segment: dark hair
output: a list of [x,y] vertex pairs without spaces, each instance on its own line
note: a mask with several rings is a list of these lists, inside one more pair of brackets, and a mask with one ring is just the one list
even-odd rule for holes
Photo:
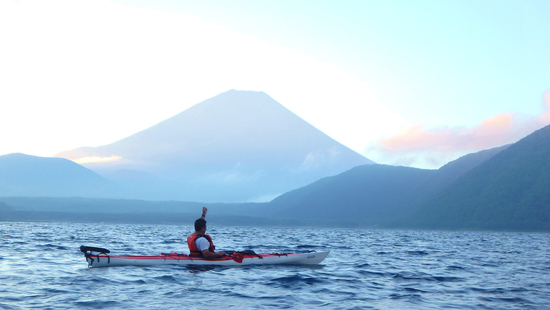
[[204,227],[206,227],[206,220],[200,218],[196,220],[194,224],[195,230],[195,231],[199,231],[200,230]]

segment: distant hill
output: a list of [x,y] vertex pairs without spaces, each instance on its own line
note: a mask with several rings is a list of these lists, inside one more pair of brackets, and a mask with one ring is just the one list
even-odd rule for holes
[[14,153],[0,156],[0,196],[54,196],[63,197],[78,196],[89,197],[96,196],[103,197],[104,194],[113,190],[112,185],[109,181],[96,173],[77,164],[69,160],[60,158],[52,158],[32,156],[18,153]]
[[[436,170],[429,170],[404,167],[381,165],[368,165],[356,167],[339,175],[325,178],[301,188],[286,193],[276,198],[268,204],[268,209],[272,210],[271,216],[275,218],[298,219],[306,223],[329,225],[351,225],[381,227],[396,226],[396,220],[413,211],[436,193],[452,184],[460,176],[502,151],[509,146],[504,146],[464,156]],[[403,226],[407,224],[400,221],[399,225]]]
[[267,200],[280,194],[315,181],[323,177],[337,174],[359,165],[371,164],[371,161],[334,140],[297,116],[263,92],[239,91],[231,90],[196,105],[169,119],[131,136],[111,144],[94,148],[86,147],[60,153],[55,156],[71,159],[95,156],[100,157],[116,156],[121,159],[110,162],[82,164],[108,178],[135,189],[131,196],[122,198],[153,199],[171,199],[208,202],[218,202]]
[[414,190],[417,194],[416,201],[412,202],[413,207],[417,207],[426,200],[443,189],[450,185],[461,176],[468,171],[476,167],[510,146],[510,145],[503,146],[468,154],[448,163],[437,170],[437,172],[429,179],[422,183],[417,183]]
[[463,175],[452,184],[441,191],[428,200],[417,210],[402,221],[411,227],[460,229],[487,229],[550,230],[550,126],[547,126],[522,139]]
[[217,225],[238,225],[247,226],[270,225],[289,225],[293,224],[287,221],[283,222],[268,218],[263,215],[265,209],[260,208],[264,204],[258,203],[227,204],[219,203],[215,204],[175,201],[153,201],[122,199],[109,199],[70,197],[0,197],[0,221],[30,221],[79,222],[92,222],[166,224],[174,224],[183,226],[183,231],[192,231],[194,221],[200,216],[203,205],[209,208],[208,222]]
[[404,167],[381,165],[376,164],[357,167],[336,176],[324,178],[307,186],[287,193],[276,198],[268,204],[269,208],[275,210],[272,216],[293,219],[300,219],[306,223],[317,224],[321,223],[338,225],[343,224],[347,225],[374,226],[383,225],[397,214],[401,214],[406,211],[410,201],[416,199],[417,193],[412,191],[417,183],[424,182],[431,177],[436,171]]

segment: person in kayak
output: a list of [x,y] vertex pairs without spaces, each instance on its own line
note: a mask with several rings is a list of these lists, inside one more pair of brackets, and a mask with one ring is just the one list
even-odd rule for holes
[[209,259],[222,257],[226,256],[226,253],[222,251],[220,252],[215,252],[215,247],[212,240],[210,236],[205,234],[206,230],[206,222],[205,217],[207,212],[207,208],[203,206],[203,210],[201,218],[197,219],[194,224],[195,232],[188,236],[187,241],[188,246],[190,251],[190,256],[201,257]]

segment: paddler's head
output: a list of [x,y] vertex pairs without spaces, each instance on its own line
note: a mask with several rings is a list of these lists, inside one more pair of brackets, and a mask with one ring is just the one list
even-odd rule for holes
[[198,233],[204,234],[206,230],[206,220],[205,220],[201,218],[199,219],[197,219],[194,224],[195,230]]

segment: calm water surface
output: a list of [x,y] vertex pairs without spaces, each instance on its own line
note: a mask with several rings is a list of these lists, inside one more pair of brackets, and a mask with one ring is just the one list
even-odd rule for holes
[[162,252],[188,253],[185,240],[193,227],[168,225],[38,223],[0,223],[0,309],[53,309],[86,308],[138,309],[185,308],[284,309],[550,309],[550,234],[526,233],[378,230],[309,228],[216,227],[214,222],[208,227],[218,249],[252,249],[258,252],[332,251],[320,266],[268,266],[217,268],[209,270],[193,270],[179,266],[88,268],[83,255],[79,250],[80,245],[106,247],[115,255],[157,255]]

